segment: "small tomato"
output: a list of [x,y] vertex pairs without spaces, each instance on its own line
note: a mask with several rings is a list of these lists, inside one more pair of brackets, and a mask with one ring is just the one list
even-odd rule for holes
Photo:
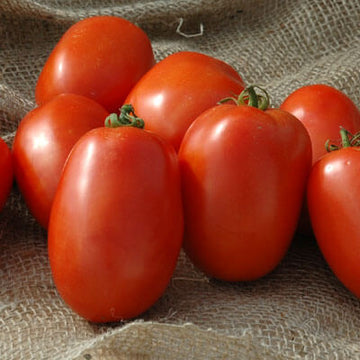
[[339,135],[340,127],[343,127],[354,133],[360,131],[360,112],[351,99],[342,92],[335,88],[324,84],[315,84],[302,87],[296,90],[287,97],[281,105],[280,108],[285,111],[290,112],[302,122],[309,133],[312,142],[313,164],[322,156],[326,154],[325,142],[329,139],[333,141],[340,140]]
[[132,23],[122,18],[111,16],[95,16],[79,21],[68,29],[54,48],[41,71],[36,87],[36,102],[41,105],[60,93],[74,93],[89,97],[101,104],[110,112],[118,111],[128,93],[142,75],[154,65],[154,57],[150,41],[145,32]]
[[[325,144],[328,139],[335,142],[340,140],[339,131],[342,126],[352,132],[356,132],[360,131],[360,112],[351,99],[342,92],[335,88],[324,84],[315,84],[301,87],[290,94],[280,106],[281,109],[291,113],[299,119],[303,123],[309,134],[311,139],[313,156],[312,161],[313,164],[327,153]],[[303,235],[308,236],[313,236],[313,233],[306,204],[304,204],[298,227],[298,232]]]
[[244,84],[238,73],[228,64],[212,57],[196,52],[183,51],[170,55],[158,63],[148,72],[144,75],[127,96],[125,103],[133,105],[136,112],[145,122],[145,128],[157,133],[172,144],[177,151],[187,129],[197,116],[207,109],[215,105],[219,100],[241,92],[244,88]]
[[32,214],[44,228],[47,228],[50,211],[56,188],[59,181],[63,166],[72,147],[81,135],[93,128],[103,126],[105,120],[109,113],[100,105],[94,101],[83,96],[72,94],[61,94],[44,104],[31,111],[21,120],[14,139],[12,148],[14,164],[14,170],[16,182]]

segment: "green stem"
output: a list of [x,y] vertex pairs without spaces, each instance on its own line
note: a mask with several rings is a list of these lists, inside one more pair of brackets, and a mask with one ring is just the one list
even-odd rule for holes
[[121,107],[119,116],[118,114],[113,113],[106,117],[105,122],[105,126],[108,127],[124,127],[122,126],[131,127],[144,128],[144,120],[136,116],[133,106],[130,104],[125,104]]
[[356,133],[353,137],[351,142],[352,144],[352,146],[360,146],[360,132]]
[[350,147],[351,145],[351,140],[349,139],[349,135],[351,138],[353,137],[350,132],[345,129],[341,127],[340,132],[341,140],[341,144],[343,148]]
[[352,147],[360,147],[360,132],[359,132],[354,135],[344,128],[342,126],[340,129],[340,135],[341,141],[340,145],[332,144],[330,144],[330,140],[327,140],[325,144],[325,149],[326,147],[327,152],[338,150],[341,148]]
[[258,108],[259,105],[258,96],[255,90],[254,86],[248,86],[240,95],[239,99],[241,104],[245,104],[247,100],[247,105],[250,106]]
[[[233,101],[238,106],[242,105],[246,105],[251,106],[257,108],[261,110],[265,110],[269,107],[270,103],[269,95],[268,95],[267,91],[260,87],[255,85],[250,85],[243,90],[238,97],[228,97],[218,102],[222,104],[228,101]],[[262,94],[256,92],[260,90]]]

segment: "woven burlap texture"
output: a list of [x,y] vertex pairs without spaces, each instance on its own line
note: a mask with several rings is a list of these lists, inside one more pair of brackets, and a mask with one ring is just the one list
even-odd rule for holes
[[[342,286],[327,266],[313,239],[296,236],[286,257],[276,270],[264,278],[250,283],[226,283],[209,279],[195,269],[182,252],[174,275],[165,294],[148,312],[131,321],[107,325],[94,325],[84,320],[70,310],[59,297],[53,284],[47,257],[46,234],[30,215],[15,185],[10,198],[0,217],[0,358],[5,360],[26,359],[80,360],[105,359],[360,359],[360,302]],[[271,94],[274,107],[279,105],[291,91],[305,84],[326,83],[341,89],[360,107],[359,69],[360,65],[360,3],[355,0],[147,0],[138,1],[123,0],[0,0],[0,134],[10,146],[19,121],[34,105],[34,89],[38,75],[51,50],[64,31],[78,19],[99,14],[111,14],[127,18],[145,30],[151,39],[157,61],[178,50],[199,51],[227,61],[241,74],[246,82],[265,86]]]

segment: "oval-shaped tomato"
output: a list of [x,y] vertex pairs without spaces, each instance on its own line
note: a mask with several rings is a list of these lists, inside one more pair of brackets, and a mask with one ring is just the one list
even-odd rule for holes
[[245,105],[239,106],[224,104],[212,108],[200,115],[193,123],[186,133],[179,151],[185,221],[184,249],[194,264],[210,276],[223,280],[234,281],[254,280],[265,275],[274,269],[285,255],[294,234],[304,194],[306,181],[311,163],[311,148],[310,139],[303,125],[289,113],[276,109],[264,111]]
[[12,187],[13,181],[13,172],[12,157],[10,149],[2,138],[0,138],[0,210],[2,210],[6,202]]
[[304,125],[309,133],[312,142],[313,164],[322,156],[326,154],[325,142],[329,139],[332,141],[340,141],[339,134],[340,127],[344,127],[349,131],[353,133],[360,131],[360,112],[351,99],[339,90],[324,84],[305,85],[291,93],[280,106],[281,109],[291,113],[299,119]]
[[36,100],[39,105],[46,102],[56,95],[62,93],[75,93],[89,97],[101,104],[111,112],[116,111],[120,108],[127,94],[144,73],[148,71],[154,64],[154,58],[150,40],[143,30],[125,19],[113,16],[96,16],[79,21],[66,31],[49,56],[39,77],[36,87]]
[[180,179],[177,157],[173,148],[159,137],[144,130],[131,127],[121,128],[101,128],[90,131],[81,138],[74,147],[65,166],[55,198],[50,218],[48,240],[50,263],[55,284],[61,296],[73,310],[88,320],[96,322],[108,322],[135,317],[149,308],[163,293],[173,273],[182,244],[183,226]]
[[184,51],[170,55],[158,63],[148,72],[141,79],[134,87],[125,100],[125,104],[132,104],[138,116],[145,120],[145,128],[157,133],[172,144],[177,151],[186,131],[195,118],[207,109],[211,107],[224,98],[238,94],[244,89],[244,84],[238,73],[229,65],[224,62],[201,53]]
[[91,129],[103,126],[105,119],[109,114],[101,105],[90,99],[76,94],[61,94],[44,104],[31,111],[21,120],[12,145],[15,178],[21,192],[32,214],[43,227],[47,228],[50,211],[56,188],[59,181],[63,166],[71,149],[80,136]]
[[321,158],[313,167],[308,181],[307,194],[308,209],[315,237],[321,251],[330,267],[341,282],[360,299],[360,205],[359,201],[360,193],[360,146],[356,147],[347,147],[329,153]]

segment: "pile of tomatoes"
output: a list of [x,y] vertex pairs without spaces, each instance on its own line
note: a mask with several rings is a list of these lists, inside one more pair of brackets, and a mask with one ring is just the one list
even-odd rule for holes
[[223,61],[195,52],[176,52],[155,64],[151,42],[142,30],[125,19],[111,16],[97,16],[77,22],[64,34],[48,58],[38,79],[35,96],[38,105],[21,120],[12,147],[12,155],[5,143],[0,142],[1,189],[0,206],[4,204],[14,177],[31,213],[48,232],[49,259],[54,281],[60,295],[73,310],[90,321],[107,322],[136,317],[153,305],[166,289],[182,247],[197,267],[209,276],[227,281],[247,281],[257,279],[271,272],[284,257],[296,231],[300,231],[299,218],[310,218],[312,229],[325,258],[339,279],[360,298],[360,248],[359,205],[360,138],[360,112],[348,97],[333,87],[319,84],[305,86],[291,93],[278,109],[270,108],[268,92],[253,86],[246,86],[238,73]]

